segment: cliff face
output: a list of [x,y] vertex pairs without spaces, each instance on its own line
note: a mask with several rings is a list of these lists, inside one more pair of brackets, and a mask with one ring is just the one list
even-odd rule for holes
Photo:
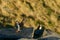
[[24,26],[27,27],[31,26],[32,24],[32,27],[37,28],[38,23],[39,23],[45,26],[46,29],[51,29],[49,30],[56,31],[58,33],[60,33],[60,1],[58,0],[0,0],[0,24],[1,24],[5,25],[3,26],[10,25],[14,26],[15,24],[16,19],[17,21],[21,22],[23,18],[26,18],[26,20],[24,20]]

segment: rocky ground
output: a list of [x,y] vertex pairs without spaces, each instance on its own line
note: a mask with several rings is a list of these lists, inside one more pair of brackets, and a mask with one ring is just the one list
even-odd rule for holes
[[[9,29],[0,29],[0,39],[4,40],[3,39],[9,39],[10,40],[11,39],[11,40],[14,39],[14,40],[23,40],[24,39],[24,40],[60,40],[60,35],[56,33],[51,31],[50,32],[48,32],[49,30],[48,30],[47,31],[45,30],[45,32],[43,33],[42,37],[38,38],[38,39],[34,39],[32,38],[33,29],[32,28],[23,28],[21,31],[17,33],[15,29],[9,28]],[[4,38],[2,39],[2,38]]]

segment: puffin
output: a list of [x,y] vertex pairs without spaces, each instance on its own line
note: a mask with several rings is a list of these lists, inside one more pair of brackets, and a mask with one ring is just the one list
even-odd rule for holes
[[20,22],[16,21],[16,25],[17,31],[15,32],[20,32],[24,26],[24,20],[26,19],[24,19]]
[[40,38],[43,34],[45,28],[44,27],[44,26],[39,24],[38,28],[34,31],[33,38],[35,39]]
[[16,21],[16,30],[17,28],[16,32],[19,32],[20,30],[20,26],[18,21]]

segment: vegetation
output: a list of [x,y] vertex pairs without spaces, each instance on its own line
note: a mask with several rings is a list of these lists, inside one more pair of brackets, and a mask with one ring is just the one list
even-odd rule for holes
[[58,19],[60,22],[60,16],[59,14]]
[[[60,14],[60,7],[59,6],[60,6],[59,2],[60,3],[60,1],[59,0],[0,0],[0,27],[2,27],[1,25],[4,25],[5,27],[8,26],[9,29],[12,26],[12,27],[15,26],[15,21],[16,19],[19,20],[20,23],[24,17],[26,19],[27,18],[27,20],[24,22],[24,24],[27,24],[23,26],[28,26],[28,25],[32,25],[35,29],[37,24],[42,24],[42,25],[45,25],[45,28],[49,29],[54,31],[54,27],[55,27],[55,25],[59,27],[60,24],[60,22],[58,23],[58,20],[60,20],[60,15],[58,15],[58,13]],[[53,29],[50,29],[50,27],[53,27]],[[59,31],[60,29],[59,30],[57,30],[60,33],[60,31]],[[32,20],[30,20],[31,18]],[[29,20],[31,21],[29,22]],[[52,25],[50,26],[50,25]],[[49,26],[47,27],[47,26]],[[44,20],[43,20],[44,19]],[[27,20],[28,20],[28,21]],[[51,21],[50,21],[51,20]],[[54,26],[54,27],[53,27]],[[56,28],[57,29],[57,28]]]
[[31,19],[34,20],[36,19],[34,17],[30,15],[30,16],[27,17]]

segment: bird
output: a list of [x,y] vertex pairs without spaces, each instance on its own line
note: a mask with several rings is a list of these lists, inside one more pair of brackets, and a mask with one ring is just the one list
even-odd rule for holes
[[20,26],[18,21],[16,21],[16,28],[17,28],[16,32],[19,32],[20,30]]
[[25,18],[23,18],[23,19],[19,24],[21,29],[23,29],[24,25]]
[[34,31],[34,33],[33,38],[36,39],[42,36],[45,28],[43,28],[45,27],[39,24],[38,28]]
[[24,26],[24,20],[26,19],[22,18],[24,19],[20,22],[16,21],[15,25],[16,24],[17,31],[16,32],[22,31],[21,30]]

